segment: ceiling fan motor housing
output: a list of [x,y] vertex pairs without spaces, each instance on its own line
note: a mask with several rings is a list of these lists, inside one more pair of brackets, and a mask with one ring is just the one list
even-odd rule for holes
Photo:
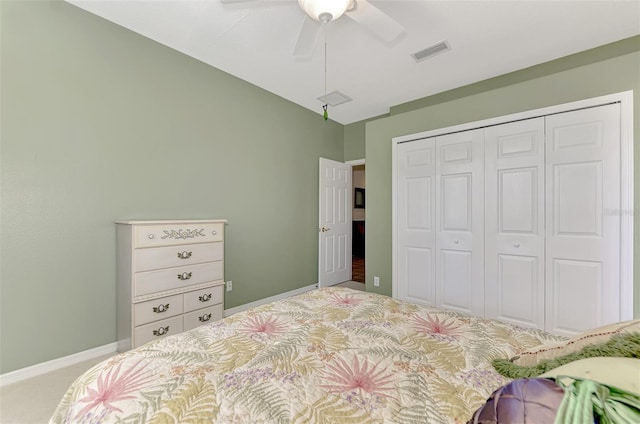
[[315,20],[323,23],[327,23],[342,16],[345,12],[347,10],[351,7],[355,0],[298,0],[299,5],[305,12],[308,15]]

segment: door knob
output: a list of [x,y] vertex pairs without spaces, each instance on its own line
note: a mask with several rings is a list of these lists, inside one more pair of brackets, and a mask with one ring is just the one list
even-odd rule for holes
[[318,230],[321,232],[326,232],[331,230],[328,228],[323,227]]

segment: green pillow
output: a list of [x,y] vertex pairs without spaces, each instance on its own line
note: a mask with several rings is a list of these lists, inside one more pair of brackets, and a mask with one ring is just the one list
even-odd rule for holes
[[561,366],[538,376],[540,378],[547,378],[558,379],[567,376],[573,378],[592,380],[604,385],[617,388],[640,395],[640,358],[616,357],[592,357],[575,361]]
[[580,359],[592,357],[625,357],[640,358],[640,333],[624,333],[612,336],[607,342],[600,344],[588,345],[579,351],[547,360],[543,360],[535,365],[529,367],[516,365],[509,360],[501,359],[496,359],[491,363],[497,372],[506,377],[515,379],[520,378],[529,378],[536,377],[544,373],[560,366]]

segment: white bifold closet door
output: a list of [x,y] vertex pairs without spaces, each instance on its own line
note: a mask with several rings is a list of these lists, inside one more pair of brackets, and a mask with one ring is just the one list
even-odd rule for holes
[[398,145],[397,162],[397,217],[398,279],[406,284],[398,284],[398,298],[411,302],[426,305],[436,305],[436,261],[436,238],[435,215],[436,200],[435,179],[436,165],[435,138],[426,138]]
[[545,241],[544,232],[544,188],[544,162],[545,158],[544,117],[488,127],[485,132],[486,176],[485,194],[486,208],[486,248],[485,252],[486,262],[486,316],[526,327],[544,328],[544,262]]
[[436,137],[436,305],[475,315],[484,315],[484,162],[483,129],[467,131]]
[[570,335],[580,331],[620,320],[620,186],[620,104],[602,106],[548,116],[546,120],[546,254],[545,330],[559,334]]
[[398,297],[421,304],[442,306],[471,314],[484,315],[484,262],[483,247],[484,243],[483,154],[482,129],[414,141],[398,145],[397,179],[398,227],[398,279],[408,282],[398,286]]
[[627,318],[622,314],[621,271],[621,163],[620,104],[613,103],[400,143],[396,152],[396,246],[397,296],[401,299],[498,319],[521,326],[544,329],[553,333],[568,335]]

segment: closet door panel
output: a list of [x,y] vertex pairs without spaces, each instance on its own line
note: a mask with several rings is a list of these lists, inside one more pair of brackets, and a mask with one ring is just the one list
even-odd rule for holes
[[620,217],[619,213],[620,197],[620,113],[618,104],[602,106],[554,115],[546,117],[546,193],[547,209],[546,254],[546,330],[556,333],[570,335],[587,329],[621,320],[620,301]]
[[539,186],[538,181],[541,175],[539,166],[528,166],[511,169],[503,169],[498,171],[497,179],[498,211],[498,231],[503,234],[538,234],[538,204]]
[[485,167],[486,171],[485,198],[485,259],[486,316],[526,327],[544,328],[544,320],[544,118],[537,118],[499,125],[485,129]]
[[600,160],[577,163],[554,164],[553,169],[553,235],[558,236],[586,236],[593,242],[597,244],[602,236],[603,182],[603,164]]
[[530,256],[499,254],[498,258],[497,281],[498,303],[500,307],[500,314],[499,319],[523,325],[534,325],[536,317],[542,315],[538,309],[541,305],[538,300],[539,296],[540,279],[538,270],[540,267],[538,258]]
[[550,288],[549,298],[553,299],[553,303],[549,305],[553,320],[549,331],[564,333],[568,335],[580,331],[601,326],[600,321],[603,312],[601,299],[602,289],[604,284],[602,272],[602,261],[571,260],[555,258],[552,262],[552,276],[554,284]]
[[403,264],[405,276],[407,282],[406,297],[423,304],[435,305],[435,287],[432,280],[433,272],[433,249],[416,247],[405,247],[403,254],[404,259]]
[[440,265],[439,263],[440,277],[439,306],[443,306],[452,309],[468,312],[473,311],[473,295],[474,289],[473,284],[478,282],[473,277],[473,253],[469,251],[457,250],[440,249]]
[[441,175],[440,180],[440,192],[443,196],[440,198],[441,214],[441,225],[442,231],[455,232],[460,232],[466,236],[471,236],[472,228],[472,202],[473,190],[472,186],[473,178],[473,174],[469,172],[467,173]]
[[435,139],[431,138],[399,144],[397,154],[397,230],[398,246],[397,255],[398,277],[398,297],[408,301],[428,305],[435,305],[435,180]]
[[436,305],[480,316],[484,315],[484,160],[483,129],[478,129],[442,136],[436,138],[436,169],[435,182],[437,203],[436,212],[436,248],[435,253],[437,257],[436,276]]

